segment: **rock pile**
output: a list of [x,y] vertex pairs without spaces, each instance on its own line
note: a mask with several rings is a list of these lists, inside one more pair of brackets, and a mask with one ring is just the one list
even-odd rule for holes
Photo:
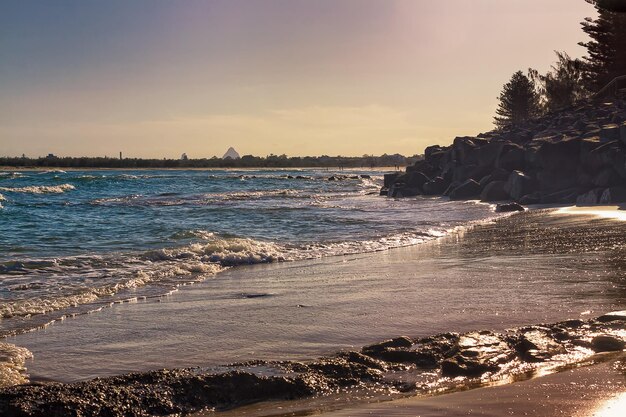
[[426,148],[423,159],[408,167],[405,173],[386,174],[381,194],[393,197],[407,197],[421,195],[444,195],[454,199],[479,199],[486,202],[510,200],[523,204],[541,204],[575,203],[583,205],[626,203],[626,100],[617,100],[609,103],[589,103],[573,109],[565,110],[508,130],[496,130],[473,137],[457,137],[450,146],[431,146]]

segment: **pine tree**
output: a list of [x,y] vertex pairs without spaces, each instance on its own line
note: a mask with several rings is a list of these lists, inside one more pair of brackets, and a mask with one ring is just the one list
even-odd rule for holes
[[500,102],[494,120],[495,125],[500,129],[513,126],[518,126],[539,115],[539,98],[533,81],[521,71],[514,73],[510,81],[504,85],[503,89],[499,97]]
[[617,76],[626,75],[626,0],[585,0],[589,3],[593,4],[598,12],[598,19],[587,18],[581,23],[584,31],[590,37],[591,41],[578,43],[582,46],[586,47],[588,51],[588,56],[584,58],[586,65],[585,81],[589,90],[597,91]]
[[544,75],[540,74],[537,70],[529,69],[529,73],[530,79],[534,82],[537,87],[537,91],[540,96],[540,105],[543,112],[551,112],[572,106],[579,102],[588,96],[588,93],[584,87],[585,63],[579,59],[572,59],[567,53],[555,51],[557,56],[557,60],[556,64],[552,65],[550,71]]

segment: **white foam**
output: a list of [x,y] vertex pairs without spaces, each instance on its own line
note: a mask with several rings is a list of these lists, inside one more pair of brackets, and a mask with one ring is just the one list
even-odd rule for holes
[[62,185],[50,186],[36,186],[14,187],[0,187],[0,191],[10,192],[25,193],[37,194],[52,193],[63,193],[67,191],[73,190],[76,188],[70,184],[60,184]]
[[[126,265],[122,264],[119,271],[115,271],[115,276],[122,277],[117,281],[110,281],[111,269],[97,270],[88,275],[95,276],[89,281],[95,281],[96,285],[92,287],[86,286],[81,287],[70,279],[63,281],[49,279],[44,281],[48,287],[54,287],[54,294],[15,300],[0,303],[0,318],[4,319],[46,314],[53,312],[96,302],[101,298],[112,297],[124,291],[139,289],[151,284],[157,285],[162,284],[169,288],[178,284],[181,277],[187,276],[186,280],[190,282],[201,280],[210,274],[214,274],[224,269],[220,264],[202,264],[195,261],[171,263],[171,262],[157,264],[145,263],[135,266],[130,259]],[[76,274],[76,271],[72,271],[73,267],[69,267],[66,271],[58,270],[65,275]],[[106,284],[97,285],[99,281],[105,281]],[[102,275],[98,280],[98,275]]]
[[33,357],[31,352],[25,348],[16,346],[8,343],[0,342],[0,387],[5,387],[20,384],[27,383],[28,379],[25,373],[25,361]]
[[38,174],[43,174],[60,173],[65,174],[66,172],[66,171],[58,169],[59,170],[47,170],[39,172]]

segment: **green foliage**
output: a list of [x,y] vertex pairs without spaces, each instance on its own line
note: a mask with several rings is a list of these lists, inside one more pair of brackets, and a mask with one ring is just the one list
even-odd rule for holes
[[521,71],[514,73],[510,81],[504,85],[503,89],[499,97],[499,104],[494,121],[495,125],[500,129],[514,126],[518,126],[538,116],[540,112],[539,97],[536,91],[535,83]]
[[586,18],[582,23],[583,31],[592,39],[588,42],[582,42],[578,44],[587,48],[588,54],[585,58],[586,68],[585,82],[588,89],[596,92],[617,76],[626,75],[626,1],[620,0],[585,0],[594,5],[599,14],[597,19]]
[[551,66],[551,70],[546,75],[541,75],[537,70],[529,69],[529,75],[535,85],[540,98],[540,105],[542,112],[551,112],[570,107],[578,103],[584,99],[589,95],[584,85],[585,63],[579,59],[572,59],[567,53],[555,51],[557,56],[557,62]]

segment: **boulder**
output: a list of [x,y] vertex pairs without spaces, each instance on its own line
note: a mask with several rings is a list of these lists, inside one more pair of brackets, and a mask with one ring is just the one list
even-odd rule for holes
[[600,335],[593,338],[591,342],[592,349],[596,352],[602,352],[621,351],[626,348],[626,343],[622,340],[614,336],[608,335]]
[[537,150],[536,159],[538,166],[549,170],[557,169],[561,171],[575,171],[579,163],[582,138],[568,138],[554,141],[552,140],[543,142]]
[[453,154],[453,159],[460,163],[464,164],[475,163],[477,162],[476,157],[478,156],[474,152],[479,146],[488,143],[488,141],[484,139],[473,137],[456,137],[453,142],[452,148]]
[[613,165],[614,161],[618,158],[620,153],[623,153],[617,141],[614,141],[602,144],[592,149],[591,141],[583,141],[584,145],[581,151],[581,162],[585,168],[589,173],[594,174],[607,167]]
[[509,199],[509,194],[505,190],[506,181],[493,181],[486,185],[480,195],[481,201],[491,202],[492,201],[500,201]]
[[461,186],[461,183],[457,181],[452,181],[446,189],[443,194],[445,196],[449,196],[455,188],[456,189],[460,184]]
[[434,175],[437,171],[437,168],[426,160],[417,160],[415,164],[406,168],[406,172],[407,174],[415,172],[420,172],[428,176]]
[[600,141],[604,143],[613,141],[620,140],[620,127],[616,124],[609,124],[602,127],[600,131]]
[[600,197],[599,204],[605,204],[626,203],[626,187],[622,186],[617,186],[615,187],[610,187],[605,190]]
[[521,146],[513,144],[508,144],[503,147],[501,152],[499,155],[495,164],[496,167],[509,171],[516,170],[523,170],[525,166],[525,151]]
[[479,183],[472,179],[468,179],[460,185],[450,192],[449,196],[451,200],[458,200],[475,198],[480,194],[481,190]]
[[435,146],[430,146],[425,149],[424,153],[424,157],[427,162],[433,165],[438,166],[441,161],[446,155],[449,148],[448,147],[444,147],[437,145],[433,145]]
[[541,194],[537,192],[529,194],[527,194],[520,198],[519,203],[523,205],[528,205],[539,204],[541,201]]
[[430,181],[430,178],[421,172],[407,172],[405,180],[406,185],[411,188],[415,188],[421,190],[425,183]]
[[557,167],[550,169],[544,169],[537,171],[536,175],[538,188],[543,191],[549,192],[575,187],[578,185],[578,175],[569,171],[561,171]]
[[570,204],[576,202],[577,198],[581,192],[576,188],[571,188],[548,194],[542,194],[540,203],[545,204]]
[[512,171],[504,187],[504,189],[511,198],[517,201],[523,196],[533,191],[533,182],[531,178],[527,175],[520,171]]
[[396,173],[398,172],[394,173],[384,174],[384,187],[387,188],[391,187],[391,186],[396,180],[399,177],[400,173]]
[[594,185],[593,181],[593,177],[582,169],[579,169],[576,176],[576,185],[577,185],[583,188],[592,188]]
[[499,213],[504,212],[521,212],[525,211],[524,207],[521,205],[517,203],[513,202],[514,203],[498,204],[496,205],[495,211]]
[[480,166],[491,168],[494,166],[503,148],[504,144],[505,143],[491,142],[480,147],[477,152],[476,159],[477,164]]
[[430,181],[424,184],[423,187],[424,194],[429,195],[440,195],[444,193],[449,184],[444,178],[439,176],[434,178]]
[[417,188],[413,188],[403,183],[395,183],[390,187],[387,195],[390,197],[396,198],[413,197],[421,194],[421,190]]
[[492,181],[507,181],[511,171],[500,168],[497,168],[492,171],[490,175]]
[[596,205],[599,201],[602,194],[604,190],[602,189],[594,189],[578,196],[576,200],[576,206],[585,206]]
[[596,175],[594,177],[592,181],[593,185],[597,187],[606,187],[615,184],[619,182],[619,176],[611,167],[607,167],[601,171]]
[[478,181],[480,186],[484,189],[484,187],[493,181],[491,175],[486,175]]
[[452,177],[453,181],[457,181],[462,183],[468,179],[480,180],[482,177],[484,172],[488,171],[488,169],[482,169],[477,165],[472,164],[466,165],[455,166],[452,171]]

